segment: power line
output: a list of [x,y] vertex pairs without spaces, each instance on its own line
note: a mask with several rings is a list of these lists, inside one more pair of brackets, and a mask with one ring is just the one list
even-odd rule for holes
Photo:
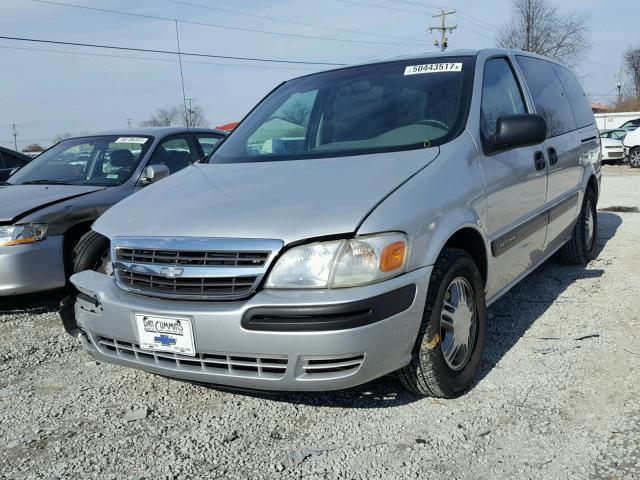
[[[93,52],[79,52],[63,50],[19,47],[0,45],[0,49],[54,53],[99,57],[128,59],[133,60],[153,61],[160,62],[177,62],[177,60],[169,58],[157,58],[125,55],[109,54],[104,54]],[[196,61],[183,60],[183,63],[205,65],[211,65],[229,67],[261,69],[292,70],[296,71],[305,70],[317,71],[319,68],[303,67],[288,67],[269,65],[262,65],[240,64],[212,62]]]
[[[179,54],[175,51],[137,48],[108,45],[50,40],[21,37],[0,36],[0,39],[29,42],[53,44],[106,49],[154,53],[177,55]],[[250,61],[261,62],[287,64],[308,65],[339,66],[344,66],[347,64],[339,63],[290,60],[273,59],[252,57],[229,56],[199,53],[180,52],[182,56],[187,56]]]
[[[385,42],[327,37],[301,34],[287,33],[231,26],[193,21],[181,19],[176,20],[182,23],[214,28],[272,35],[290,37],[339,42],[378,45],[409,46],[423,44],[417,43],[407,43]],[[58,6],[68,7],[92,11],[129,16],[174,22],[176,19],[171,18],[145,14],[141,14],[110,9],[106,9],[65,3],[48,0],[30,0],[33,2]]]
[[175,0],[164,0],[165,2],[180,5],[196,7],[213,11],[217,11],[254,18],[279,22],[295,25],[315,28],[347,33],[393,39],[416,41],[414,38],[397,36],[378,33],[372,33],[324,25],[314,24],[276,17],[254,14],[223,8],[185,1]]
[[371,8],[371,7],[376,8],[395,11],[412,13],[425,14],[425,12],[421,11],[405,9],[397,8],[393,7],[374,4],[369,4],[353,0],[335,0],[342,3],[357,5],[366,7]]

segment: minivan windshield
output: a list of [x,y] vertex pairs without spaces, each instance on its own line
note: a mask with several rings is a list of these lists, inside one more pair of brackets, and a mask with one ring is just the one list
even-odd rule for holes
[[348,68],[306,76],[287,82],[267,96],[247,117],[211,157],[210,163],[252,162],[342,156],[422,148],[439,145],[452,139],[464,128],[471,91],[475,57],[465,56],[405,60]]
[[132,174],[137,167],[144,154],[152,143],[152,137],[146,136],[118,135],[82,137],[64,140],[40,155],[9,178],[7,184],[51,184],[97,186],[118,186],[125,182]]

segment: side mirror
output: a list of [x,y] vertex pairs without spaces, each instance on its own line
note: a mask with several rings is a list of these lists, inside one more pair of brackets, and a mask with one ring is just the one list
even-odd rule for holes
[[493,153],[498,151],[538,144],[542,143],[547,137],[547,125],[546,120],[542,116],[535,114],[517,114],[499,117],[497,121],[496,134],[488,139],[486,147],[487,153]]
[[165,165],[149,165],[145,170],[140,180],[140,185],[148,185],[159,181],[169,176],[170,172],[169,168]]

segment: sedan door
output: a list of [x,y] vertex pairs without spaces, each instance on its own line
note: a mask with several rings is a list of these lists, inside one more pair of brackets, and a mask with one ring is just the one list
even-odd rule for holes
[[[487,154],[485,150],[479,154],[487,191],[487,217],[485,227],[489,236],[493,259],[487,287],[487,297],[490,298],[514,281],[540,258],[545,236],[547,220],[543,213],[546,197],[547,171],[541,144]],[[481,135],[483,142],[489,142],[495,132],[498,118],[507,115],[527,113],[529,109],[510,59],[506,57],[496,57],[485,61],[482,90]]]

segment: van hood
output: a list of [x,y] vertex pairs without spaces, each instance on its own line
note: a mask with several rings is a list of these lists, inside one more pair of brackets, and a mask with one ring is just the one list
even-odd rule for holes
[[15,222],[29,214],[41,209],[70,199],[105,189],[104,187],[94,186],[56,185],[6,185],[0,187],[0,224],[11,224]]
[[369,213],[387,196],[438,156],[439,147],[425,149],[381,154],[303,160],[218,164],[195,164],[129,197],[107,211],[94,225],[95,230],[110,238],[136,236],[169,237],[249,238],[278,239],[286,243],[316,237],[354,232]]

